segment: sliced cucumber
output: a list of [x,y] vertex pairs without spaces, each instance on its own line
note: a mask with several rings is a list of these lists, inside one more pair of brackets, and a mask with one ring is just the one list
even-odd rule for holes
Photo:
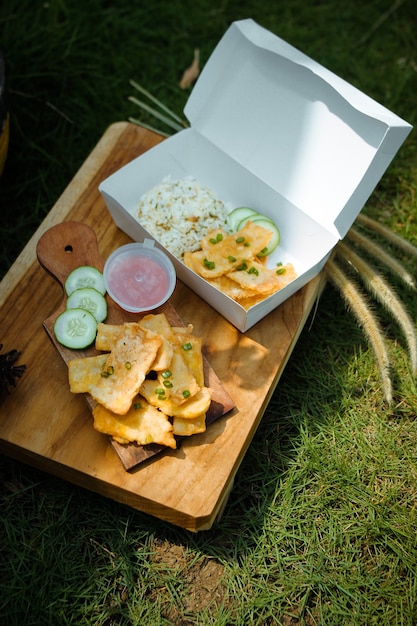
[[102,322],[107,316],[107,303],[104,296],[94,288],[90,287],[77,289],[71,293],[67,300],[66,305],[66,309],[73,309],[80,308],[89,311],[95,318],[97,322]]
[[259,215],[258,217],[254,217],[251,221],[256,224],[272,232],[272,236],[269,242],[267,247],[258,254],[259,257],[264,257],[270,255],[276,248],[280,242],[280,232],[274,222],[269,218],[265,216]]
[[249,221],[254,222],[259,218],[263,220],[267,220],[273,224],[273,220],[261,214],[257,213],[256,215],[246,216],[248,217],[243,218],[239,224],[237,229],[238,231],[242,229]]
[[249,217],[251,215],[258,215],[257,211],[248,207],[237,207],[228,215],[227,220],[229,226],[232,231],[238,231],[238,225],[245,217]]
[[66,347],[72,349],[83,349],[91,345],[95,339],[97,331],[97,322],[95,318],[90,312],[83,309],[67,309],[58,316],[54,324],[54,331],[57,341]]
[[104,295],[106,291],[103,275],[98,269],[92,266],[81,266],[74,269],[68,276],[65,283],[65,289],[67,296],[68,296],[77,289],[88,287],[95,288],[100,294]]

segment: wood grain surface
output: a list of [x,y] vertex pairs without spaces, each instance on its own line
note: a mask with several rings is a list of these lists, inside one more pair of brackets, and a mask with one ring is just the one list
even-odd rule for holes
[[195,334],[202,336],[208,361],[235,405],[234,409],[213,423],[204,434],[188,438],[179,449],[151,459],[129,472],[125,471],[108,437],[94,430],[90,411],[82,396],[70,394],[66,365],[45,331],[42,323],[60,308],[63,296],[60,284],[46,273],[36,258],[37,243],[53,225],[68,221],[82,222],[92,228],[97,238],[100,254],[104,259],[117,247],[131,240],[114,225],[98,190],[98,184],[113,172],[163,139],[158,135],[128,123],[121,122],[110,126],[0,284],[0,341],[6,350],[14,348],[22,352],[20,362],[27,364],[27,371],[11,394],[0,399],[0,451],[75,484],[191,531],[209,529],[223,509],[234,478],[321,287],[320,276],[316,278],[246,333],[242,334],[179,281],[170,302],[184,324],[193,323]]

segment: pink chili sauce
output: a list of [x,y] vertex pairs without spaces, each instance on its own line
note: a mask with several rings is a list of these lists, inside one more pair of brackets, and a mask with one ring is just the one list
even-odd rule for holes
[[109,288],[118,300],[131,307],[140,308],[153,307],[161,301],[165,296],[169,287],[169,281],[168,276],[164,268],[155,261],[147,256],[141,256],[121,255],[113,264],[109,272],[108,279]]

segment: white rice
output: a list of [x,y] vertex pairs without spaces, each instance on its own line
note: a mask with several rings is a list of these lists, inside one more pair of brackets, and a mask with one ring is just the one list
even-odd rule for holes
[[231,209],[217,198],[214,192],[191,177],[176,180],[166,177],[160,184],[151,189],[143,195],[140,201],[137,217],[140,223],[154,238],[177,258],[182,259],[184,251],[194,251],[199,249],[201,239],[207,235],[213,229],[221,227],[227,230],[227,216]]

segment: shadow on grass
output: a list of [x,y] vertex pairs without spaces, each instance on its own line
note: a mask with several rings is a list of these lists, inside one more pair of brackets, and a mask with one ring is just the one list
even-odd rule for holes
[[[224,515],[210,530],[195,535],[14,462],[1,460],[1,479],[3,574],[2,614],[9,616],[9,624],[71,623],[136,624],[138,616],[149,623],[195,624],[194,615],[217,616],[220,624],[258,623],[307,624],[319,623],[321,594],[335,601],[325,581],[332,567],[339,586],[347,580],[346,564],[330,565],[344,547],[343,558],[357,562],[371,528],[376,538],[370,541],[378,545],[382,540],[369,519],[369,507],[374,507],[375,494],[368,486],[367,459],[363,458],[358,437],[384,437],[382,422],[372,422],[370,414],[383,415],[377,376],[362,335],[332,288],[325,289],[318,312],[307,323],[240,468]],[[352,581],[351,593],[358,600],[362,574]],[[280,622],[274,621],[273,601],[282,613]],[[62,617],[69,606],[74,607],[71,619]],[[342,521],[353,530],[341,534]],[[37,606],[34,621],[30,621],[32,606]],[[366,376],[360,367],[370,370]],[[345,446],[336,441],[340,436]]]

